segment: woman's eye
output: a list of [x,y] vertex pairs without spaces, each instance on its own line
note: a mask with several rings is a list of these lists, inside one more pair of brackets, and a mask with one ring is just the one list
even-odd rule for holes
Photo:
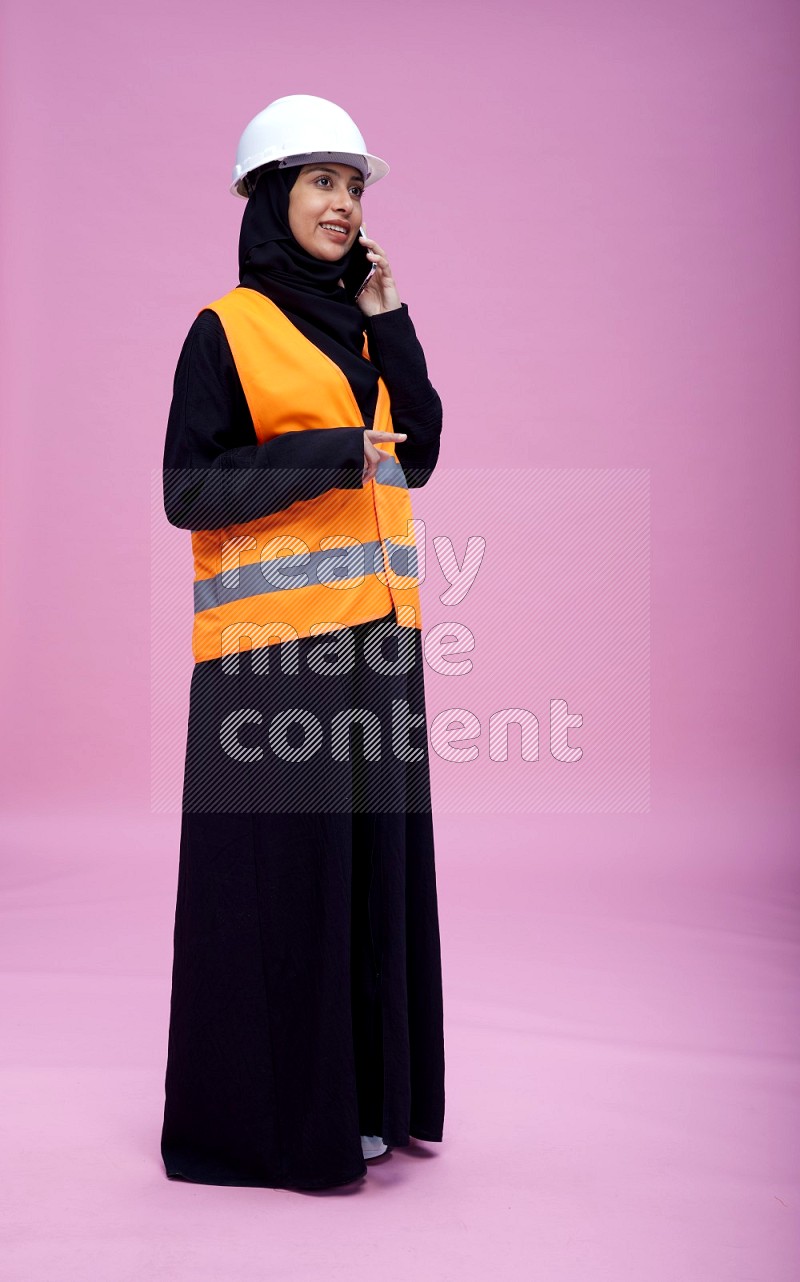
[[[356,199],[361,199],[363,196],[363,188],[355,186],[350,189]],[[330,183],[330,179],[328,175],[319,175],[315,182],[323,182]]]

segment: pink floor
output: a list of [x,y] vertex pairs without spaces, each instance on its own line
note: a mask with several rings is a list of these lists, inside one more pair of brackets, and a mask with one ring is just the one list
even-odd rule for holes
[[541,815],[505,819],[499,839],[497,817],[441,815],[436,821],[445,987],[447,1110],[443,1145],[418,1144],[374,1162],[362,1184],[320,1194],[171,1183],[165,1178],[159,1152],[178,821],[177,815],[58,816],[6,823],[12,870],[3,895],[5,1028],[3,1066],[6,1251],[3,1277],[19,1282],[151,1279],[527,1279],[579,1282],[782,1282],[795,1277],[798,1213],[798,894],[790,879],[796,816],[784,795],[752,796],[739,786],[729,795],[659,797],[648,815]]

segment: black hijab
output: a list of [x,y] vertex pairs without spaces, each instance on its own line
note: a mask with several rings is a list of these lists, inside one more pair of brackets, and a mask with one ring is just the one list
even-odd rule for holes
[[371,426],[376,402],[379,371],[376,366],[362,355],[365,316],[338,282],[349,262],[353,249],[336,261],[319,260],[309,253],[294,239],[288,221],[289,193],[300,172],[300,165],[265,170],[260,173],[244,210],[239,240],[239,285],[255,289],[270,298],[296,327],[339,366],[350,384],[367,426]]

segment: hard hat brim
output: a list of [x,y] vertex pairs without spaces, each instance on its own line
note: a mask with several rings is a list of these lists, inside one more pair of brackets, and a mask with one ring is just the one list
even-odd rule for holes
[[300,165],[328,157],[334,163],[350,163],[355,167],[363,171],[361,162],[366,161],[370,171],[364,182],[365,189],[387,175],[390,167],[383,159],[369,153],[314,152],[303,155],[276,158],[272,155],[262,155],[248,157],[246,164],[235,166],[229,190],[231,194],[248,200],[248,194],[243,182],[248,174],[262,165],[277,160],[280,167],[290,167],[296,164]]

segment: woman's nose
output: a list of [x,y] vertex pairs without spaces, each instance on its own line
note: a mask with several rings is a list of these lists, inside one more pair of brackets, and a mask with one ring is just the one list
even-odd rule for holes
[[354,206],[354,199],[346,188],[335,196],[335,205],[337,209],[351,213]]

